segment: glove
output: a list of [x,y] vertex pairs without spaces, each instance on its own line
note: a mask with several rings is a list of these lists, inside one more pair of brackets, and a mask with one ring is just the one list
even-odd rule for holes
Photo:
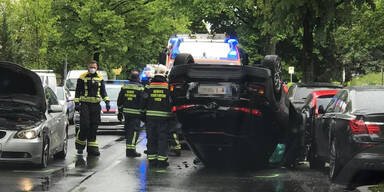
[[78,111],[79,112],[81,108],[81,107],[80,103],[76,102],[75,105],[75,111]]
[[110,102],[108,101],[106,101],[106,107],[107,113],[110,109]]
[[118,120],[121,121],[123,120],[123,114],[119,112],[117,118],[118,116]]

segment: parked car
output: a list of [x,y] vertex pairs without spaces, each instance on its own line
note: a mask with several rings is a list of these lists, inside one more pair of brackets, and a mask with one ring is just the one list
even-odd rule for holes
[[318,113],[321,114],[315,121],[315,126],[313,131],[313,143],[310,149],[313,154],[309,160],[310,164],[314,167],[320,168],[324,166],[324,162],[329,162],[329,175],[331,179],[335,179],[338,174],[343,170],[349,171],[351,176],[354,172],[352,171],[361,169],[368,170],[384,170],[383,162],[384,160],[384,136],[383,132],[384,124],[384,103],[382,99],[384,96],[384,87],[364,86],[362,87],[348,87],[341,90],[335,95],[325,110],[320,105]]
[[319,106],[327,106],[328,104],[338,91],[337,89],[332,89],[334,90],[326,90],[314,91],[310,93],[307,97],[301,110],[302,120],[302,137],[301,141],[304,146],[305,146],[305,150],[301,152],[303,152],[303,157],[308,156],[308,150],[311,143],[311,130],[313,130],[315,120],[318,116],[318,110]]
[[68,126],[63,108],[59,103],[55,93],[49,86],[43,87],[41,80],[37,74],[18,65],[6,62],[0,62],[0,162],[28,162],[40,165],[42,167],[46,167],[51,156],[62,159],[65,158],[67,152],[68,130]]
[[[82,74],[87,72],[87,70],[70,70],[67,74],[65,78],[64,87],[66,87],[70,90],[71,96],[70,100],[71,99],[74,99],[75,95],[76,86],[77,84],[77,80],[80,76]],[[104,71],[98,70],[97,73],[100,73],[103,77],[104,80],[108,80],[108,75],[106,71]]]
[[336,89],[340,89],[343,87],[342,86],[329,83],[317,82],[313,82],[315,83],[296,83],[290,86],[288,91],[288,95],[289,99],[292,103],[298,112],[300,112],[309,93],[313,91],[323,90]]
[[68,120],[70,124],[74,124],[75,105],[74,101],[71,97],[70,90],[65,87],[57,87],[57,96],[60,104],[64,106],[65,112],[67,114]]
[[[178,120],[182,125],[182,131],[192,150],[206,166],[262,166],[268,163],[269,158],[275,149],[278,143],[286,143],[290,134],[296,125],[296,120],[299,116],[289,101],[286,94],[282,89],[282,82],[280,76],[281,68],[280,59],[274,55],[266,56],[261,67],[228,64],[228,62],[207,64],[201,64],[195,63],[192,55],[180,53],[175,57],[175,62],[169,76],[170,90],[175,112]],[[287,144],[288,149],[291,144]]]
[[118,114],[117,99],[121,89],[122,85],[127,81],[116,80],[114,81],[106,81],[106,91],[109,97],[110,101],[110,109],[108,112],[106,109],[105,102],[103,101],[100,102],[101,108],[101,121],[99,126],[99,130],[124,130],[123,122],[119,121],[117,116]]
[[48,86],[56,93],[57,86],[57,82],[56,75],[53,70],[40,70],[35,69],[31,70],[33,71],[37,74],[38,74],[40,78],[43,85],[44,86]]

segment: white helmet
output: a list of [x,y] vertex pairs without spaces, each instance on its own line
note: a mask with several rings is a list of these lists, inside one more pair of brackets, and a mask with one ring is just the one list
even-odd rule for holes
[[156,66],[155,69],[155,74],[153,75],[157,76],[161,76],[165,77],[166,75],[166,73],[167,69],[165,65],[160,64]]

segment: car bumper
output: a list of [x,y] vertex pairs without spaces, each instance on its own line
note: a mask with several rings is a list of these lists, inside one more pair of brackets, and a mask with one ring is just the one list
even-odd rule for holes
[[375,146],[369,147],[361,152],[354,155],[352,159],[348,162],[348,165],[351,166],[356,169],[367,170],[384,170],[384,144],[380,144]]
[[41,159],[42,149],[42,143],[43,143],[42,139],[38,137],[34,139],[17,139],[13,138],[16,133],[16,131],[4,131],[6,132],[6,136],[4,138],[0,139],[0,162],[21,162],[40,163]]
[[101,115],[101,121],[98,127],[99,130],[123,130],[124,128],[124,122],[119,121],[117,115]]

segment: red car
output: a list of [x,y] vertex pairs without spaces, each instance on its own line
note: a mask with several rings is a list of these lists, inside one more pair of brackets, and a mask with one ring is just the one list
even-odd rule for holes
[[[318,112],[319,106],[323,106],[325,108],[330,102],[332,98],[336,95],[339,90],[337,89],[334,89],[330,90],[324,90],[314,91],[309,94],[308,95],[301,110],[302,116],[302,130],[304,130],[305,135],[302,136],[304,136],[302,140],[306,147],[307,145],[306,149],[308,149],[312,142],[312,135],[315,119],[319,114]],[[307,156],[310,161],[311,156],[311,152],[307,150],[305,151],[308,151]],[[313,168],[311,164],[310,163],[311,168]]]

